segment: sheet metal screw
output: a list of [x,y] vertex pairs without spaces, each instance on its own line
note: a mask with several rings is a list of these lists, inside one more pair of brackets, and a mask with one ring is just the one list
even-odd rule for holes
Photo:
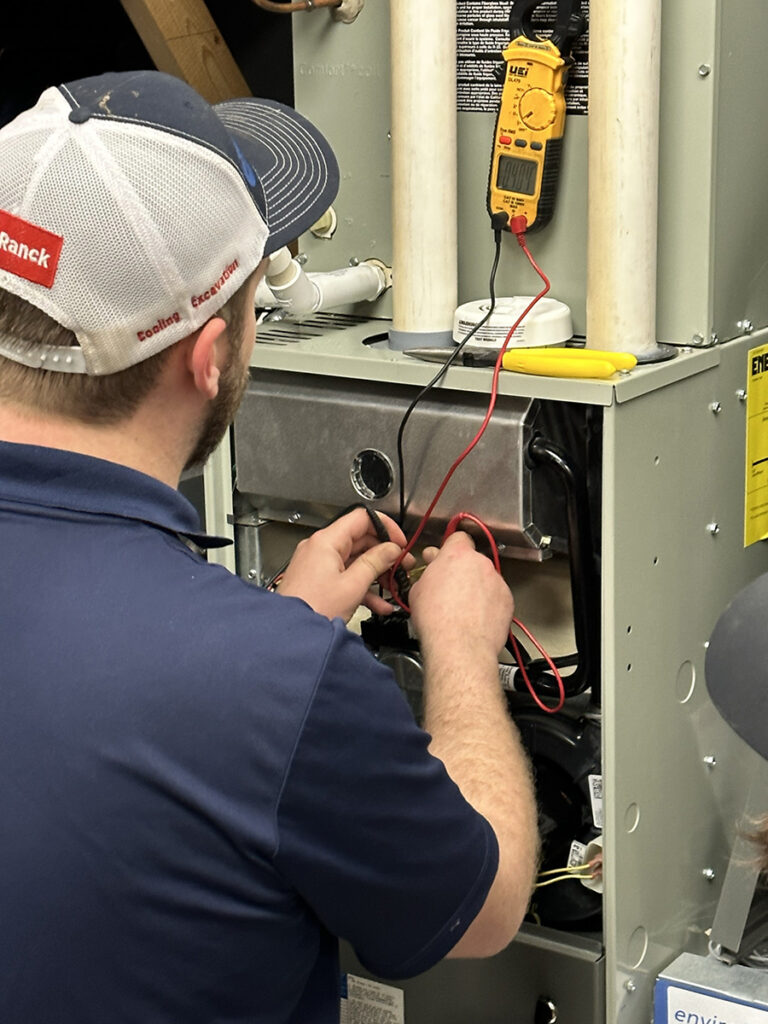
[[718,415],[721,411],[722,407],[720,402],[716,401],[710,403],[709,407],[713,414]]
[[700,346],[704,344],[704,335],[697,331],[692,337],[691,341],[692,345],[696,346]]
[[256,569],[252,569],[248,571],[247,576],[248,580],[253,580],[257,578],[258,574],[257,570]]
[[706,755],[703,759],[704,764],[710,769],[714,769],[717,764],[717,758],[713,755]]
[[625,990],[629,993],[635,992],[637,987],[635,982],[631,979],[626,979],[623,986]]
[[309,258],[307,254],[303,253],[299,253],[295,259],[297,263],[301,266],[305,265],[308,261]]
[[711,867],[707,867],[702,870],[702,874],[705,879],[710,882],[714,881],[716,877],[716,872],[714,868]]
[[703,63],[698,66],[697,72],[700,78],[707,78],[710,74],[712,69],[711,66],[705,63]]
[[349,260],[349,266],[353,267],[358,266],[360,262],[358,258],[353,256]]
[[720,531],[719,523],[714,522],[708,523],[706,529],[712,536],[716,536]]
[[534,1024],[557,1024],[558,1018],[557,1008],[552,1000],[542,995],[537,1002],[534,1017]]
[[739,321],[738,321],[736,325],[738,329],[742,331],[742,333],[749,335],[753,332],[754,328],[752,321],[748,319],[744,319]]
[[735,393],[738,399],[742,403],[746,403],[747,394],[746,389],[740,388]]

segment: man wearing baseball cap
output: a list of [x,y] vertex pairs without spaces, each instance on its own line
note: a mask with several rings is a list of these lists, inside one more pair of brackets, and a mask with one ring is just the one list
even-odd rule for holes
[[202,534],[194,509],[176,490],[183,468],[203,463],[226,431],[244,389],[255,332],[254,293],[267,256],[304,232],[332,203],[340,176],[330,146],[307,120],[278,103],[247,98],[210,106],[180,79],[144,71],[103,75],[51,88],[0,132],[0,819],[0,1020],[5,1024],[236,1024],[328,1024],[339,1020],[338,938],[347,939],[370,971],[393,979],[417,974],[445,956],[489,956],[510,942],[528,905],[537,851],[535,808],[528,766],[499,690],[497,661],[514,611],[509,589],[464,533],[449,537],[411,592],[412,617],[425,655],[427,733],[417,727],[394,680],[345,624],[360,602],[384,614],[391,606],[370,587],[392,567],[406,541],[398,526],[383,516],[391,540],[381,544],[364,509],[355,510],[301,544],[275,595],[206,562],[201,550],[223,542]]

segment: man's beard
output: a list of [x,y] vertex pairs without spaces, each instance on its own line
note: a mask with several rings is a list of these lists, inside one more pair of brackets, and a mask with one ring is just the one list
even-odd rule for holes
[[185,470],[202,467],[220,443],[230,425],[239,406],[249,380],[248,369],[242,366],[239,353],[231,351],[228,360],[220,376],[218,394],[212,402],[208,415],[202,427],[196,444],[186,463]]

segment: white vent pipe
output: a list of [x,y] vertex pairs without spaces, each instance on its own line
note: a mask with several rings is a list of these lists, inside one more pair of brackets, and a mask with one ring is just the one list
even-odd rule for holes
[[458,300],[457,233],[456,20],[456,0],[391,0],[392,148],[393,212],[393,321],[389,344],[393,349],[451,344],[453,317]]
[[590,0],[589,139],[587,345],[592,348],[631,352],[638,355],[656,348],[656,317],[660,44],[661,0],[644,0],[638,4],[614,0]]
[[365,301],[372,301],[390,286],[389,269],[381,262],[375,259],[329,272],[305,273],[299,261],[292,258],[288,247],[283,247],[269,257],[269,264],[265,277],[258,284],[254,301],[257,308],[283,308],[285,315],[296,318],[344,305]]

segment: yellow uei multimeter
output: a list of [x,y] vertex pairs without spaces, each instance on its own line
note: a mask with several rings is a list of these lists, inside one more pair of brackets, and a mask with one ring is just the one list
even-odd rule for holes
[[580,12],[581,0],[558,0],[555,28],[549,40],[535,36],[531,29],[531,14],[543,0],[513,0],[510,16],[511,43],[503,50],[504,76],[502,95],[495,128],[488,189],[488,209],[494,227],[506,228],[514,217],[525,216],[529,232],[545,226],[552,217],[561,160],[566,110],[564,90],[568,72],[573,63],[570,52],[573,42],[584,32],[586,21]]

